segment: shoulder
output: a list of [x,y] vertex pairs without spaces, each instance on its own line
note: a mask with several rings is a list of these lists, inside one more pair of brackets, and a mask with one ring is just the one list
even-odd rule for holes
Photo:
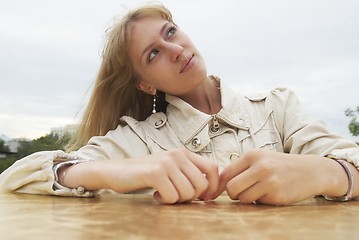
[[297,111],[302,112],[302,107],[295,93],[291,89],[281,87],[277,87],[269,91],[261,93],[250,94],[246,94],[245,97],[247,103],[248,109],[247,107],[249,113],[254,112],[260,112],[265,113],[265,115],[272,113],[278,118],[283,118],[283,116],[289,114],[293,114]]
[[295,93],[291,90],[287,88],[282,87],[278,87],[266,92],[258,93],[254,93],[246,94],[245,97],[246,98],[251,101],[253,102],[257,102],[266,100],[268,98],[274,98],[285,99],[289,97],[295,97]]
[[120,124],[117,129],[121,129],[126,128],[130,131],[134,133],[144,141],[146,142],[147,136],[150,133],[156,132],[157,130],[165,125],[167,121],[167,117],[164,113],[160,112],[155,114],[150,115],[147,119],[143,121],[139,121],[131,117],[127,116],[122,116],[120,120]]
[[245,98],[252,103],[256,103],[263,102],[268,107],[274,108],[274,109],[278,108],[282,108],[286,106],[287,105],[295,105],[299,103],[298,97],[297,96],[291,89],[282,87],[277,87],[267,92],[261,93],[249,94],[245,95]]
[[296,111],[299,110],[303,110],[300,102],[296,94],[291,89],[285,88],[276,88],[272,90],[271,90],[269,96],[268,94],[268,99],[273,108],[281,111],[285,110],[287,112],[288,110],[292,110]]
[[128,129],[134,133],[148,145],[149,145],[151,151],[155,152],[154,148],[154,144],[158,146],[162,149],[171,149],[180,146],[178,138],[173,131],[171,127],[168,123],[168,119],[166,115],[162,112],[157,112],[159,113],[151,114],[145,121],[139,121],[131,117],[126,116],[121,118],[121,126]]
[[165,125],[167,121],[167,117],[164,113],[160,112],[155,114],[150,115],[147,119],[143,121],[139,121],[131,117],[127,116],[125,116],[121,117],[121,125],[124,126],[128,125],[129,126],[132,128],[137,128],[137,127],[141,128],[145,127],[146,128],[152,128],[156,129],[160,128]]
[[283,99],[293,98],[297,98],[296,94],[292,90],[288,88],[278,87],[279,88],[275,88],[270,91],[270,96],[273,97]]

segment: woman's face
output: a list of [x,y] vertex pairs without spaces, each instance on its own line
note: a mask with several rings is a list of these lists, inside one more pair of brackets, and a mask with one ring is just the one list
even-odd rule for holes
[[147,17],[136,21],[132,26],[128,39],[129,47],[129,54],[132,65],[135,71],[140,76],[141,82],[137,85],[140,89],[150,94],[154,94],[153,89],[156,89],[172,95],[179,96],[188,94],[199,86],[207,76],[206,67],[203,59],[187,35],[179,29],[173,24],[161,18],[151,17]]

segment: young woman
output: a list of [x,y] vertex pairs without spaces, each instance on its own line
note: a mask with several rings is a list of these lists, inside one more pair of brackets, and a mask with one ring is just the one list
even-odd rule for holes
[[103,59],[94,90],[78,132],[71,144],[69,154],[62,151],[38,152],[18,161],[0,176],[1,191],[37,194],[49,194],[65,196],[93,196],[105,188],[120,192],[154,192],[154,198],[162,203],[174,203],[189,202],[196,199],[211,200],[226,192],[230,198],[246,203],[253,202],[278,205],[294,203],[316,195],[323,195],[328,199],[345,201],[359,196],[359,149],[356,144],[329,133],[320,121],[314,120],[304,112],[295,95],[287,89],[276,89],[266,94],[243,96],[232,91],[218,77],[208,76],[204,60],[187,35],[173,22],[171,14],[164,6],[151,4],[131,11],[111,29],[103,54]]

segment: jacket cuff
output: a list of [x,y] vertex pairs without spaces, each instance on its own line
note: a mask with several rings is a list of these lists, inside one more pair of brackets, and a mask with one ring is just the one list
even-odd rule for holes
[[87,190],[82,186],[80,186],[76,188],[69,188],[64,186],[59,183],[58,171],[61,167],[69,165],[70,166],[78,164],[83,162],[94,161],[92,160],[69,160],[71,161],[67,161],[59,163],[53,166],[53,170],[55,178],[55,182],[54,183],[53,188],[55,192],[57,191],[64,192],[62,191],[69,192],[70,192],[72,196],[79,197],[92,197],[97,195],[98,190]]

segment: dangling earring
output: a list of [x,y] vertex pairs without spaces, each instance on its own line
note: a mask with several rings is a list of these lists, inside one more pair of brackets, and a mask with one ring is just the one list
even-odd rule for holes
[[152,113],[155,114],[156,112],[156,94],[154,94],[153,97],[153,108]]

